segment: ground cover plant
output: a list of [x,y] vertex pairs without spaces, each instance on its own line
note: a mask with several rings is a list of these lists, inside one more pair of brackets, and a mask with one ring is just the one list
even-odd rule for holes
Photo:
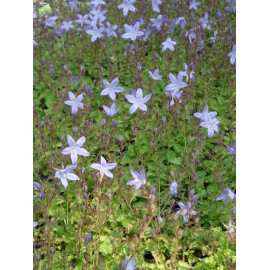
[[236,56],[235,33],[235,1],[190,0],[186,1],[159,0],[75,1],[53,0],[44,2],[36,0],[34,4],[33,13],[34,124],[33,229],[34,269],[235,269],[236,198],[235,171],[236,146],[235,99],[235,74]]

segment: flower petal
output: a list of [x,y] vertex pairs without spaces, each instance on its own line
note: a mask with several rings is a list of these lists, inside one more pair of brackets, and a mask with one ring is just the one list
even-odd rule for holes
[[64,187],[66,188],[68,185],[67,179],[63,177],[61,177],[61,181]]
[[91,154],[86,150],[83,148],[78,148],[76,151],[78,155],[87,157],[88,156]]
[[67,137],[69,145],[70,146],[74,146],[75,145],[75,141],[69,134]]
[[75,180],[79,180],[79,177],[76,175],[72,173],[67,173],[66,176],[67,179],[75,181]]
[[77,146],[80,147],[85,143],[86,138],[83,136],[80,138],[79,139],[76,143]]

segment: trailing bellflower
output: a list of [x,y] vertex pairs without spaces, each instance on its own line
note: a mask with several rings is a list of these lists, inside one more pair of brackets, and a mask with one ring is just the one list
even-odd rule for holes
[[169,91],[174,93],[175,95],[179,90],[179,89],[183,88],[187,86],[188,86],[185,82],[181,81],[183,80],[183,73],[181,72],[180,71],[177,77],[175,76],[171,73],[169,73],[169,77],[171,81],[171,84],[170,84],[165,87],[165,91]]
[[117,35],[115,31],[118,27],[117,25],[111,26],[109,22],[106,22],[106,28],[104,28],[104,32],[107,34],[107,38],[113,37],[117,38]]
[[74,21],[77,23],[81,25],[81,27],[85,25],[88,25],[92,23],[88,20],[88,14],[83,15],[77,14],[78,19]]
[[99,174],[100,172],[101,180],[103,178],[104,174],[110,178],[113,178],[113,174],[109,171],[113,169],[117,166],[117,163],[107,163],[107,162],[103,156],[101,156],[100,160],[100,164],[98,163],[93,163],[90,167],[96,170],[99,170]]
[[118,9],[123,9],[123,15],[126,16],[127,16],[127,15],[129,11],[134,12],[136,11],[136,8],[132,5],[137,1],[135,0],[123,0],[123,2],[122,3],[118,5]]
[[87,34],[91,35],[91,41],[92,43],[96,41],[98,38],[102,38],[103,37],[102,33],[103,33],[105,28],[103,27],[98,28],[95,26],[93,26],[93,29],[87,30],[86,31]]
[[210,30],[211,28],[210,24],[209,26],[208,14],[206,11],[204,18],[200,18],[200,23],[201,21],[202,27],[203,29],[207,29]]
[[216,111],[208,112],[208,105],[205,105],[204,109],[202,113],[197,112],[192,115],[194,116],[202,121],[202,122],[207,120],[209,118],[207,117],[214,118],[217,114],[217,112]]
[[138,38],[137,37],[144,35],[144,32],[140,31],[139,32],[140,26],[140,22],[137,22],[133,25],[135,26],[131,26],[127,24],[124,24],[124,26],[126,33],[122,34],[122,37],[126,39],[132,39],[130,40],[134,41]]
[[103,82],[106,88],[103,89],[101,93],[102,96],[109,95],[112,100],[115,100],[116,96],[115,93],[119,93],[125,90],[123,89],[125,88],[118,86],[117,85],[119,81],[119,78],[117,77],[110,83],[104,79]]
[[150,20],[153,24],[151,25],[156,28],[157,31],[160,31],[161,29],[161,27],[163,23],[163,17],[161,14],[156,18],[150,18]]
[[80,180],[78,176],[72,173],[69,172],[73,170],[78,166],[76,165],[69,165],[71,166],[67,166],[65,169],[59,170],[56,172],[54,178],[58,178],[62,181],[61,182],[65,188],[68,186],[68,182],[67,179],[73,181]]
[[76,115],[78,111],[78,109],[82,109],[84,108],[84,104],[82,102],[84,93],[80,94],[77,98],[72,92],[69,91],[69,96],[70,100],[63,102],[67,105],[71,106],[71,111],[72,115]]
[[231,58],[230,59],[231,64],[234,64],[236,59],[236,45],[233,45],[232,52],[231,52],[227,55]]
[[234,193],[228,188],[226,188],[224,189],[222,194],[216,198],[217,201],[222,200],[225,205],[228,203],[228,198],[231,198],[229,199],[234,200],[236,197],[235,193]]
[[162,1],[160,0],[152,0],[152,7],[153,11],[160,13],[159,5],[163,4],[162,3]]
[[83,156],[89,156],[90,154],[88,151],[81,147],[85,142],[85,136],[81,137],[76,143],[75,140],[69,135],[68,134],[67,138],[69,146],[60,152],[65,155],[71,155],[71,160],[73,165],[74,164],[77,162],[78,156],[78,155]]
[[176,212],[176,216],[182,215],[183,219],[185,223],[189,223],[188,222],[190,218],[190,216],[194,216],[197,215],[197,212],[193,210],[192,211],[192,206],[191,202],[189,202],[185,205],[181,202],[178,203],[178,204],[181,209],[182,210],[180,210]]
[[219,124],[219,120],[216,118],[211,118],[209,115],[208,118],[204,121],[200,123],[200,126],[208,129],[208,138],[212,138],[214,134],[214,130],[217,134],[219,132],[219,128],[218,126]]
[[151,94],[149,94],[144,97],[143,96],[142,90],[140,87],[136,92],[136,94],[134,95],[125,95],[126,99],[131,103],[133,103],[133,104],[130,108],[130,114],[133,114],[138,108],[143,111],[147,111],[147,106],[144,104],[151,98]]
[[178,195],[177,189],[178,185],[176,182],[173,182],[170,187],[170,193],[172,196],[177,197]]
[[192,9],[197,10],[198,9],[197,6],[198,6],[202,3],[195,1],[197,0],[190,0],[189,7],[190,11]]
[[228,150],[228,154],[231,155],[236,155],[236,142],[235,142],[231,145],[233,146],[226,146],[227,150]]
[[150,71],[148,71],[148,72],[150,76],[153,80],[161,80],[162,77],[159,73],[159,69],[156,69],[153,73]]
[[60,26],[61,28],[62,29],[66,32],[70,31],[68,30],[70,29],[74,29],[75,26],[72,24],[72,21],[67,21],[69,22],[63,21],[62,25]]
[[111,107],[111,108],[106,107],[108,106],[103,105],[103,108],[107,116],[112,117],[119,111],[119,107],[118,109],[116,109],[116,105],[114,102]]
[[138,268],[134,265],[135,261],[135,258],[132,256],[129,261],[127,259],[125,254],[125,259],[121,261],[119,267],[120,265],[120,270],[134,270]]
[[164,51],[168,49],[171,49],[169,50],[173,51],[175,50],[174,46],[176,45],[176,42],[172,40],[170,39],[172,38],[167,38],[166,41],[165,41],[160,45],[164,46],[162,47],[162,51]]
[[144,184],[145,186],[146,180],[145,171],[143,168],[139,174],[137,171],[131,170],[130,171],[131,174],[134,179],[128,182],[127,185],[132,186],[134,186],[136,191],[137,190],[140,189]]
[[51,17],[47,17],[45,21],[45,26],[51,28],[53,28],[54,27],[56,22],[55,21],[57,20],[58,16],[49,16]]

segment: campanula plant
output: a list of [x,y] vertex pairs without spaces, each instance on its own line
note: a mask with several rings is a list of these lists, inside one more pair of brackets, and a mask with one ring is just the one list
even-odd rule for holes
[[203,1],[190,0],[186,1],[155,0],[147,1],[125,0],[116,1],[94,0],[87,1],[67,0],[34,1],[33,14],[33,99],[34,103],[33,182],[33,231],[34,269],[234,269],[236,261],[236,201],[235,164],[236,160],[235,87],[236,46],[235,25],[235,1],[217,1],[213,4]]

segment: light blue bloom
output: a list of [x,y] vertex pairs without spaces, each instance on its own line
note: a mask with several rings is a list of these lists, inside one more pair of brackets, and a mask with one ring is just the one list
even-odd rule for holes
[[108,106],[103,105],[103,108],[107,116],[112,117],[119,111],[119,107],[118,109],[116,109],[116,105],[114,102],[111,107],[111,108],[106,107]]
[[102,32],[104,31],[104,27],[97,28],[96,26],[93,26],[93,29],[89,30],[86,30],[86,33],[92,36],[91,38],[91,42],[95,42],[98,38],[102,38],[103,37]]
[[136,22],[134,26],[129,26],[131,25],[124,24],[124,26],[126,33],[125,33],[121,36],[126,39],[132,39],[130,40],[134,41],[138,38],[137,37],[144,35],[144,32],[140,31],[139,32],[140,24],[139,22]]
[[131,174],[134,179],[128,182],[127,185],[132,186],[134,186],[136,191],[137,190],[140,189],[144,184],[145,186],[146,180],[145,171],[143,168],[139,174],[137,171],[131,170],[130,171]]
[[198,6],[202,3],[195,1],[197,0],[190,0],[189,9],[192,9],[197,10],[198,9],[197,6]]
[[84,104],[82,102],[84,93],[80,94],[77,98],[72,92],[69,92],[69,96],[70,100],[64,102],[64,104],[71,106],[71,111],[72,115],[76,115],[78,111],[78,109],[82,109],[84,108]]
[[130,114],[133,114],[138,108],[143,111],[147,111],[147,106],[144,104],[151,98],[151,94],[149,94],[144,97],[143,96],[142,90],[140,87],[136,92],[135,96],[133,95],[125,95],[125,96],[130,103],[134,103],[133,104],[130,108]]
[[225,205],[228,203],[228,198],[231,198],[229,199],[234,200],[236,197],[235,193],[234,193],[228,188],[226,188],[224,189],[222,194],[216,198],[217,201],[222,200]]
[[71,155],[71,160],[73,165],[74,164],[77,162],[78,156],[78,155],[83,156],[89,156],[90,154],[88,151],[81,147],[85,142],[85,138],[84,136],[82,137],[76,142],[75,141],[69,134],[67,137],[69,146],[60,152],[64,155]]
[[67,179],[70,180],[75,181],[79,180],[79,177],[76,175],[72,173],[69,172],[73,170],[78,166],[76,165],[69,165],[71,166],[67,166],[65,169],[59,170],[56,172],[54,178],[59,178],[64,187],[66,188],[68,185]]
[[226,146],[227,150],[228,150],[228,154],[231,155],[236,155],[236,142],[234,142],[231,148],[231,146]]
[[159,5],[163,4],[162,3],[162,1],[160,0],[152,0],[152,7],[153,11],[160,13]]
[[107,162],[103,156],[101,156],[100,161],[100,163],[93,163],[90,167],[96,170],[100,170],[99,171],[101,178],[103,178],[104,174],[110,178],[113,178],[113,174],[109,171],[113,169],[117,166],[117,163],[107,163]]
[[134,12],[136,11],[136,8],[132,5],[137,1],[135,0],[123,0],[122,4],[120,4],[118,5],[118,9],[123,9],[123,15],[125,16],[127,15],[129,11]]
[[232,52],[231,52],[227,55],[231,58],[230,59],[231,64],[234,64],[236,59],[236,45],[233,45]]
[[175,50],[174,46],[176,45],[176,42],[172,40],[170,39],[172,38],[167,38],[166,41],[161,44],[163,46],[162,51],[164,51],[168,49],[171,49],[169,50],[173,51]]
[[102,96],[109,95],[112,100],[115,100],[116,98],[116,97],[115,93],[119,93],[125,90],[123,89],[125,88],[118,86],[117,85],[119,81],[119,78],[117,77],[110,83],[104,79],[103,82],[106,88],[103,89],[101,93]]
[[150,76],[153,80],[161,80],[162,76],[160,75],[159,74],[159,69],[156,69],[153,73],[150,71],[148,71],[148,72]]
[[177,197],[178,195],[177,189],[178,185],[176,182],[173,182],[170,187],[170,193],[172,196]]

